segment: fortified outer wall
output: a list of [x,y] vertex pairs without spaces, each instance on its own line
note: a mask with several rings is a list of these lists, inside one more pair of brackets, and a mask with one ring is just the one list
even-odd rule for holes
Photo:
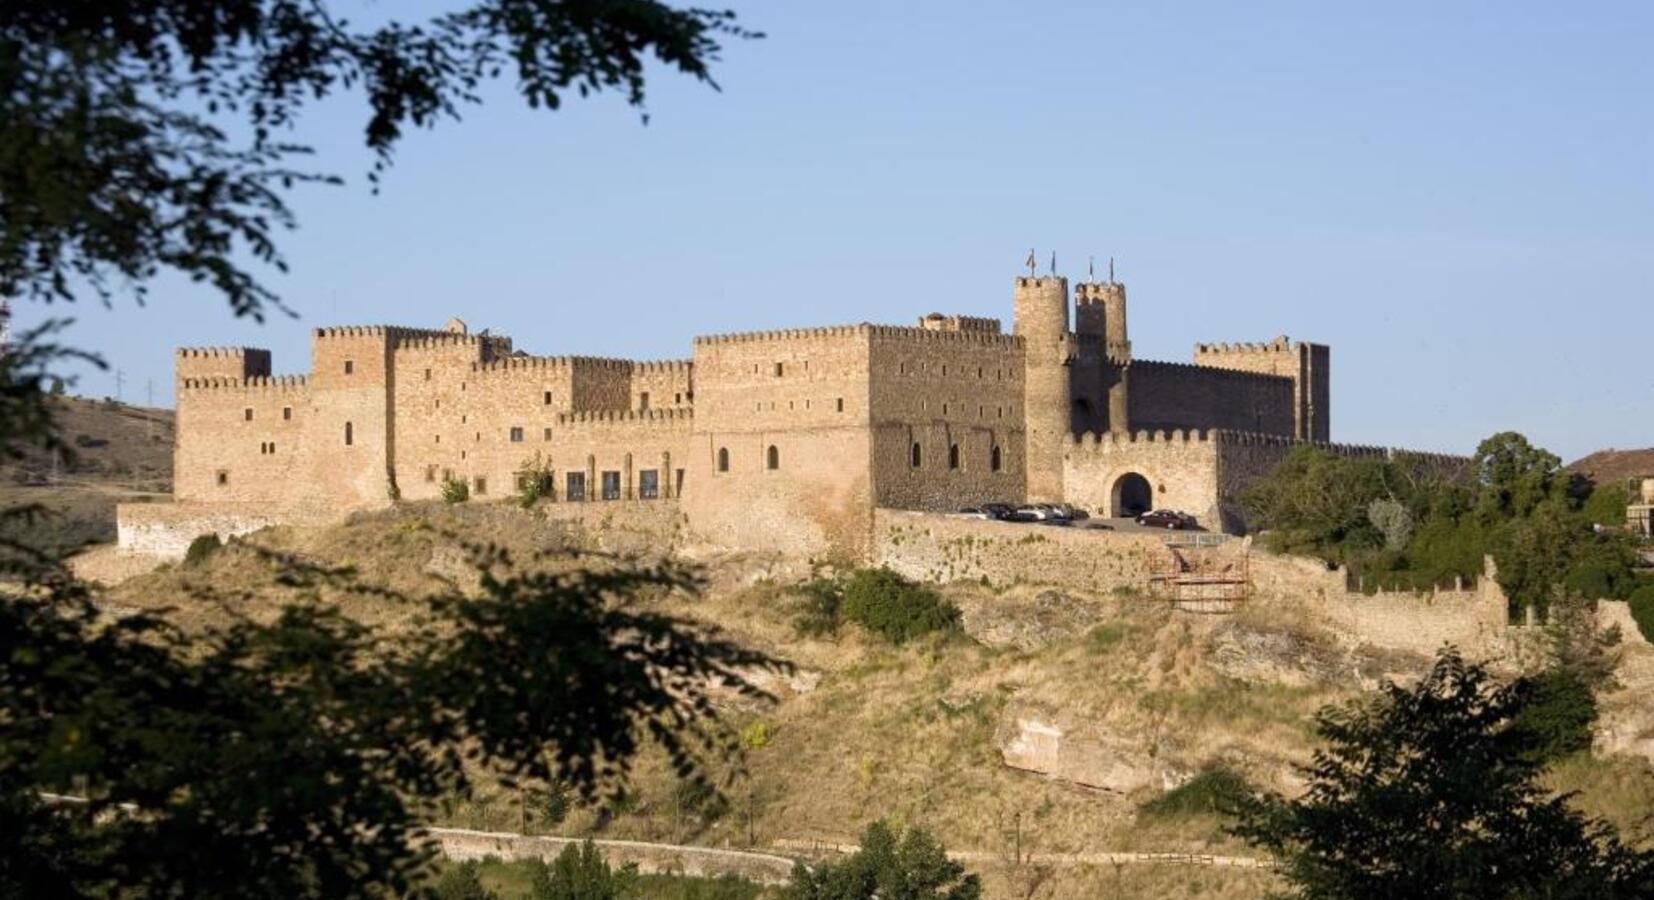
[[1136,360],[1127,367],[1129,418],[1133,430],[1230,429],[1292,437],[1295,433],[1293,382],[1288,378],[1165,362]]
[[766,548],[808,556],[831,553],[857,559],[866,553],[872,501],[869,376],[872,326],[864,325],[700,337],[695,340],[695,425],[685,457],[686,481],[682,503],[692,527],[702,541],[722,546]]
[[987,502],[1021,502],[1025,497],[1023,398],[1023,347],[1021,339],[986,330],[936,330],[874,326],[869,328],[873,499],[877,506],[952,511],[962,506]]
[[306,472],[301,463],[307,459],[305,423],[313,416],[309,381],[303,376],[257,376],[248,378],[192,377],[180,379],[177,391],[177,435],[173,461],[175,498],[188,502],[247,503],[279,503]]
[[1291,434],[1303,440],[1330,441],[1330,348],[1325,345],[1291,341],[1282,336],[1267,344],[1247,343],[1196,344],[1194,355],[1194,365],[1288,377],[1293,381],[1293,406],[1295,427]]
[[1317,560],[1277,555],[1253,549],[1248,563],[1254,603],[1302,607],[1347,641],[1430,655],[1450,643],[1474,658],[1501,652],[1506,646],[1509,617],[1507,598],[1499,587],[1491,559],[1474,586],[1425,592],[1382,592],[1367,594],[1347,590],[1347,572],[1342,568],[1330,570]]
[[201,348],[179,348],[175,353],[175,378],[180,382],[186,379],[202,380],[206,379],[237,380],[271,376],[271,356],[268,350],[243,347],[205,347]]
[[1151,572],[1164,567],[1170,555],[1157,535],[1129,534],[1083,529],[1051,528],[880,508],[874,512],[872,564],[889,568],[909,578],[939,582],[986,579],[1000,585],[1028,581],[1099,593],[1126,587],[1143,590]]
[[276,525],[320,523],[320,519],[309,518],[289,510],[273,510],[266,503],[127,503],[117,507],[118,546],[123,553],[143,554],[169,560],[182,559],[193,539],[206,534],[215,534],[223,541]]

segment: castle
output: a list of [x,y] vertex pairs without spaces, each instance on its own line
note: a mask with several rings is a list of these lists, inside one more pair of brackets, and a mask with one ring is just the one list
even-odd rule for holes
[[[869,324],[695,337],[692,359],[648,362],[524,354],[504,335],[471,332],[456,319],[440,330],[371,326],[315,329],[309,375],[273,376],[270,352],[251,348],[179,349],[176,356],[175,504],[120,509],[122,544],[139,545],[159,531],[178,536],[245,530],[281,517],[322,516],[441,496],[446,483],[465,482],[474,501],[510,496],[531,477],[550,503],[676,503],[690,532],[714,544],[812,553],[865,551],[875,508],[947,511],[982,502],[1064,501],[1113,517],[1166,506],[1194,513],[1208,529],[1245,530],[1236,494],[1300,443],[1329,441],[1330,353],[1325,345],[1295,342],[1197,345],[1190,364],[1135,359],[1128,334],[1126,288],[1114,279],[1069,284],[1063,276],[1015,278],[1011,333],[997,319],[931,313],[911,327]],[[1384,455],[1381,448],[1336,447],[1341,454]]]

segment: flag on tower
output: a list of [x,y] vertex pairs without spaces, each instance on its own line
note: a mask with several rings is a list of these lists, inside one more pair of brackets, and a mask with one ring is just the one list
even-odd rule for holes
[[1035,269],[1037,265],[1035,250],[1031,248],[1025,264],[1030,269],[1030,277],[1034,274]]

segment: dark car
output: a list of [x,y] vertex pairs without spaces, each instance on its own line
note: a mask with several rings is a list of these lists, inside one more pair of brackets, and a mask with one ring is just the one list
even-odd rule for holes
[[1148,512],[1139,515],[1136,519],[1137,524],[1146,527],[1180,530],[1194,526],[1193,517],[1178,511],[1162,509]]
[[1003,503],[984,503],[980,508],[992,518],[998,520],[1009,520],[1016,509],[1010,505]]

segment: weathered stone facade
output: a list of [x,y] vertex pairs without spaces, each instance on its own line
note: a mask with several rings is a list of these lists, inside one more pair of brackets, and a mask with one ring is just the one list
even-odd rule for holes
[[1125,286],[1114,282],[1078,284],[1071,297],[1065,277],[1017,277],[1010,335],[993,319],[930,314],[911,327],[866,325],[698,337],[690,360],[655,362],[526,355],[504,336],[472,333],[457,319],[440,330],[371,326],[316,329],[309,375],[272,376],[268,351],[240,348],[179,350],[176,358],[178,417],[175,469],[177,509],[165,515],[171,532],[188,512],[256,508],[262,516],[327,514],[440,496],[445,481],[465,481],[476,500],[511,495],[526,476],[546,484],[550,503],[677,500],[690,535],[717,544],[866,557],[873,547],[875,508],[946,510],[980,502],[1068,501],[1114,516],[1148,506],[1183,507],[1214,527],[1241,528],[1232,497],[1300,440],[1326,440],[1328,413],[1328,348],[1313,344],[1199,345],[1192,365],[1133,360],[1127,331]]

